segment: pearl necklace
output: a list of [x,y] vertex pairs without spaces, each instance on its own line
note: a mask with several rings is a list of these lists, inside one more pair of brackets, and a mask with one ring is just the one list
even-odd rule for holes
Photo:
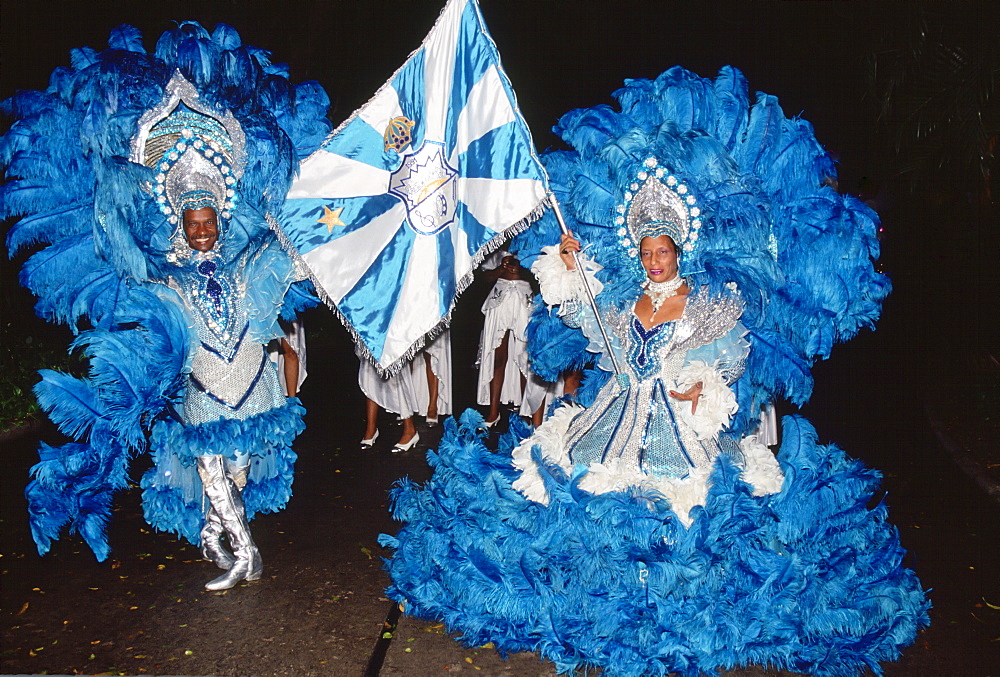
[[677,294],[677,290],[684,284],[684,280],[678,273],[673,279],[662,282],[658,282],[647,279],[644,286],[646,294],[650,297],[655,315],[666,299]]

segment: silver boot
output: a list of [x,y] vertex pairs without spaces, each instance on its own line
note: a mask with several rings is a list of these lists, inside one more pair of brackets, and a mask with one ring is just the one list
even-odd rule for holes
[[[200,535],[201,553],[204,559],[217,565],[220,569],[229,570],[235,561],[234,556],[221,544],[221,538],[225,532],[221,519],[213,506],[209,503],[206,513],[205,520]],[[242,491],[247,482],[249,465],[233,466],[227,460],[224,467],[239,491]],[[203,484],[207,481],[205,476],[201,477]],[[199,466],[199,476],[203,472]]]
[[[206,514],[204,523],[200,533],[200,546],[203,559],[212,562],[221,569],[228,571],[236,560],[221,543],[221,538],[225,532],[221,519],[215,509],[209,504]],[[206,479],[202,478],[203,485]]]
[[226,472],[225,459],[221,456],[202,456],[198,458],[199,473],[202,478],[203,489],[227,534],[235,556],[235,561],[225,574],[205,584],[207,590],[226,590],[245,580],[250,581],[260,579],[263,570],[262,561],[251,536],[240,492],[235,483]]

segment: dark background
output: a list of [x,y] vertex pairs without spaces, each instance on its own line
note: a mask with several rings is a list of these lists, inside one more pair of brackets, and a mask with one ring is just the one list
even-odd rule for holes
[[[998,326],[993,300],[998,289],[997,161],[986,162],[994,173],[984,182],[980,159],[996,148],[1000,113],[994,96],[1000,67],[1000,9],[992,2],[669,2],[519,1],[483,0],[482,9],[539,151],[561,143],[549,130],[561,114],[573,108],[612,102],[609,95],[627,78],[652,78],[677,63],[707,78],[729,63],[744,71],[752,89],[779,96],[786,115],[800,115],[813,123],[818,138],[840,162],[840,190],[868,198],[883,214],[883,268],[895,281],[896,293],[888,300],[879,340],[898,345],[930,345],[943,340],[968,346],[997,345]],[[141,29],[148,50],[172,21],[193,19],[211,29],[220,21],[236,27],[245,42],[271,50],[276,60],[290,63],[293,81],[317,79],[331,96],[330,117],[335,126],[366,101],[420,43],[442,6],[441,1],[378,2],[329,0],[273,2],[220,1],[184,2],[7,2],[0,4],[0,98],[20,88],[43,89],[53,67],[69,64],[69,49],[83,45],[104,49],[110,28],[126,22]],[[31,300],[12,283],[15,268],[3,262],[4,311],[20,313]],[[890,88],[887,79],[908,72],[911,88]],[[932,324],[951,327],[947,340]],[[920,137],[913,122],[925,115]],[[887,99],[895,109],[879,117]]]
[[[958,469],[934,438],[933,421],[945,403],[968,405],[968,367],[998,353],[998,275],[997,146],[1000,2],[626,2],[481,0],[482,10],[539,151],[560,145],[550,129],[562,112],[606,102],[626,78],[652,78],[677,63],[707,78],[729,63],[744,71],[752,89],[779,96],[786,115],[804,116],[840,164],[840,190],[860,195],[878,209],[883,222],[881,268],[895,284],[876,332],[866,331],[815,368],[816,392],[806,410],[824,443],[833,440],[884,474],[890,505],[911,565],[932,592],[932,625],[887,673],[898,677],[997,674],[1000,616],[983,604],[1000,604],[997,505]],[[255,534],[268,558],[269,582],[215,598],[199,592],[209,573],[192,548],[144,529],[135,491],[123,493],[111,534],[113,563],[96,564],[77,536],[65,536],[44,559],[33,552],[20,493],[38,438],[4,446],[2,562],[6,665],[13,671],[97,672],[97,665],[174,674],[356,674],[378,632],[385,578],[372,554],[379,530],[391,531],[384,490],[404,473],[420,481],[428,471],[421,454],[436,445],[433,432],[413,455],[360,456],[354,445],[363,429],[354,358],[347,334],[322,307],[309,312],[310,376],[301,395],[310,412],[307,430],[296,445],[300,458],[294,499],[285,512],[255,521]],[[265,48],[291,66],[292,81],[318,80],[329,92],[334,126],[365,102],[421,43],[444,0],[397,2],[336,1],[39,2],[4,0],[0,5],[0,99],[19,89],[44,89],[51,69],[68,64],[71,47],[104,48],[109,30],[124,22],[140,28],[148,50],[173,20],[197,20],[210,30],[220,21],[233,25],[246,43]],[[482,280],[467,291],[456,313],[454,380],[458,410],[471,405],[480,305],[488,287]],[[0,256],[2,322],[66,346],[70,332],[34,319],[30,294],[15,284],[23,253],[11,262]],[[384,674],[430,674],[413,663],[434,626],[416,628],[413,654],[395,640]],[[272,638],[217,648],[220,616]],[[468,663],[454,642],[444,641],[423,653],[435,665]],[[188,646],[189,634],[211,639],[177,664],[169,647]],[[398,433],[384,416],[383,439],[390,446]],[[341,672],[325,662],[333,653],[347,658]],[[101,619],[87,609],[123,609]],[[27,653],[44,636],[45,652]],[[54,432],[44,428],[38,435],[52,444]]]
[[[677,63],[707,78],[729,63],[743,70],[753,90],[778,96],[787,116],[800,115],[813,123],[818,138],[840,162],[840,190],[868,198],[883,214],[883,268],[896,282],[880,331],[886,342],[927,345],[942,338],[938,325],[949,328],[949,341],[973,346],[996,345],[997,238],[997,162],[993,160],[992,197],[975,162],[996,147],[998,104],[989,98],[998,85],[1000,10],[991,2],[669,2],[519,1],[483,0],[481,7],[539,151],[561,143],[549,130],[561,114],[573,108],[611,102],[610,95],[627,78],[652,78]],[[293,81],[317,79],[331,96],[330,117],[335,126],[368,100],[420,43],[442,7],[441,1],[380,2],[327,0],[276,2],[3,2],[0,98],[20,88],[43,89],[53,67],[69,64],[69,49],[84,45],[102,49],[111,28],[125,22],[141,29],[148,50],[172,21],[194,19],[211,29],[220,21],[236,27],[245,42],[271,50],[276,60],[290,63]],[[958,113],[931,99],[920,113],[931,117],[922,129],[953,130],[954,137],[920,155],[915,151],[923,141],[908,125],[923,96],[942,98],[970,108],[965,118],[985,117],[993,138],[963,127]],[[20,313],[31,300],[12,284],[14,269],[4,261],[4,311]],[[922,75],[911,89],[890,90],[883,77],[908,66]],[[936,62],[919,39],[920,33],[942,46]],[[958,82],[969,75],[956,62],[977,65],[979,82]],[[878,116],[887,96],[897,108],[891,115]],[[964,99],[952,91],[966,87]]]

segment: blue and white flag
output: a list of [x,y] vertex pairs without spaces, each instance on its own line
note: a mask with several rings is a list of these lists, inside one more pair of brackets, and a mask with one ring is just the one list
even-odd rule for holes
[[361,349],[382,372],[394,373],[422,347],[427,336],[446,326],[458,295],[464,290],[481,260],[541,212],[547,185],[545,172],[535,155],[532,141],[475,0],[449,0],[429,35],[386,84],[327,139],[320,149],[304,160],[286,202],[281,228],[309,269],[320,296],[338,313]]

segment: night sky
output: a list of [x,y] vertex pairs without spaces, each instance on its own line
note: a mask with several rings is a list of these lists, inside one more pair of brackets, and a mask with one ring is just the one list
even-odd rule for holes
[[[653,77],[675,64],[712,78],[721,66],[731,64],[746,72],[751,88],[779,96],[787,115],[800,114],[815,124],[819,138],[857,173],[870,161],[862,156],[874,130],[870,101],[866,103],[863,63],[874,42],[892,21],[893,12],[906,12],[906,3],[863,4],[845,3],[775,3],[524,1],[483,0],[481,7],[540,151],[558,142],[549,130],[559,115],[573,108],[611,101],[609,96],[626,78]],[[4,2],[2,8],[2,98],[19,88],[43,89],[52,68],[69,63],[69,49],[83,45],[104,49],[109,29],[126,22],[141,29],[148,50],[172,21],[193,19],[210,29],[221,21],[237,28],[245,43],[269,49],[276,60],[289,63],[294,81],[318,79],[334,101],[329,115],[336,125],[366,101],[420,43],[439,12],[443,1],[378,2],[325,0],[312,2]]]
[[[539,151],[561,143],[549,130],[561,114],[573,108],[612,102],[609,95],[627,78],[652,78],[673,65],[679,65],[710,78],[726,63],[744,70],[752,90],[778,95],[786,115],[800,115],[813,123],[817,137],[840,162],[840,190],[858,195],[863,185],[884,184],[895,171],[885,129],[877,124],[877,104],[865,81],[871,55],[900,41],[900,34],[912,29],[915,2],[621,2],[481,0],[482,10]],[[176,20],[197,20],[210,30],[220,21],[236,27],[245,43],[271,50],[274,60],[289,63],[293,81],[318,80],[331,96],[330,118],[336,126],[366,101],[419,45],[441,8],[444,0],[383,2],[319,0],[261,2],[211,1],[195,2],[4,2],[0,5],[1,95],[5,99],[17,89],[44,89],[52,68],[69,63],[69,50],[80,45],[103,49],[110,29],[125,22],[141,29],[147,49]],[[935,263],[923,241],[940,237],[940,224],[899,223],[883,214],[886,227],[884,265],[896,282],[897,293],[919,295],[934,288],[908,290],[907,277],[922,281]],[[980,35],[994,50],[999,3],[935,3],[949,11],[936,14],[956,32]],[[984,261],[975,242],[951,240],[945,255],[948,267],[966,266],[975,280],[992,271],[985,287],[996,286],[995,266]],[[907,197],[882,195],[887,204],[899,204]]]

